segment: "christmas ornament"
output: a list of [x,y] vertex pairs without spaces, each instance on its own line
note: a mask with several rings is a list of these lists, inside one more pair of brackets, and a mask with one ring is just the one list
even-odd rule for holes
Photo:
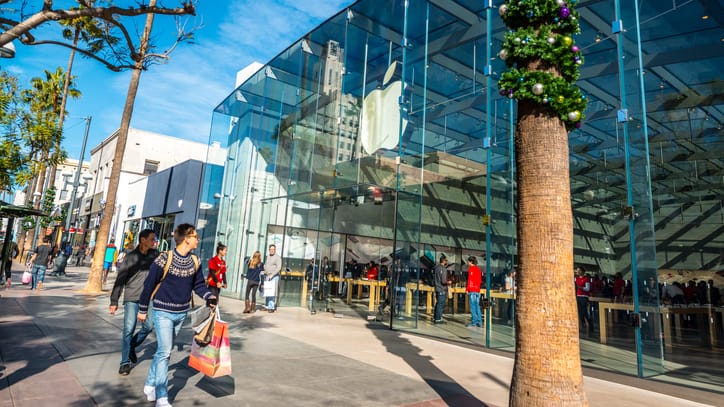
[[580,112],[576,111],[571,111],[573,112],[568,113],[568,119],[573,122],[575,122],[579,120],[580,118]]
[[543,84],[540,83],[536,83],[532,88],[532,90],[533,94],[537,95],[541,95],[543,92],[544,88]]
[[559,11],[559,16],[564,19],[568,18],[570,15],[570,9],[566,7],[561,7]]

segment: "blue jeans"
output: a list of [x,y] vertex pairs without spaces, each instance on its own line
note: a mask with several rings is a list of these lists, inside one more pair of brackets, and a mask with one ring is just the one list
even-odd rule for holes
[[31,272],[32,274],[31,290],[36,288],[38,283],[43,283],[46,271],[46,265],[40,265],[34,264]]
[[149,314],[146,320],[141,325],[141,329],[134,335],[137,322],[137,315],[139,307],[138,302],[128,302],[124,303],[124,323],[122,337],[121,360],[120,364],[122,365],[130,363],[129,355],[130,350],[140,345],[153,330],[152,310],[149,310]]
[[[275,309],[276,303],[276,296],[271,296],[273,297],[265,297],[266,305],[267,309]],[[279,275],[277,275],[270,280],[276,282],[276,293],[280,292],[279,291]]]
[[469,300],[469,304],[471,312],[471,325],[482,326],[482,317],[480,305],[480,298],[481,296],[479,292],[468,292]]
[[434,311],[434,321],[437,322],[443,321],[442,320],[444,308],[446,304],[447,298],[447,290],[442,292],[436,292],[436,301]]
[[145,382],[145,386],[154,386],[157,399],[168,397],[168,370],[171,351],[175,337],[178,333],[186,316],[186,312],[174,313],[158,310],[153,310],[152,314],[153,322],[156,331],[157,345],[157,349],[153,359]]

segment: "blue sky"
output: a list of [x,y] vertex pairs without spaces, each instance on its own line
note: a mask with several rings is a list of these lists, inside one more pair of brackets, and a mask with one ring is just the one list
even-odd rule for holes
[[[205,143],[208,139],[213,109],[226,96],[233,91],[236,72],[254,61],[265,63],[292,43],[338,11],[351,4],[352,0],[236,0],[221,1],[200,0],[197,9],[197,16],[188,25],[203,25],[195,34],[195,44],[182,43],[173,53],[168,63],[154,66],[142,74],[131,125],[132,127]],[[69,115],[64,126],[65,139],[63,145],[71,158],[77,159],[80,153],[86,117],[93,116],[85,158],[89,159],[91,149],[119,127],[131,72],[115,73],[93,60],[76,57],[72,73],[76,76],[77,87],[84,95],[79,99],[69,101],[66,109]],[[62,47],[47,45],[30,47],[16,44],[17,54],[13,60],[0,60],[1,67],[19,76],[21,83],[27,87],[32,77],[44,77],[44,70],[54,71],[58,67],[67,68],[69,50]],[[153,36],[161,49],[170,44],[176,32],[172,17],[157,16],[154,25]],[[174,0],[164,0],[163,4],[170,7],[179,3]],[[135,1],[115,1],[118,5],[135,4]],[[36,36],[40,39],[43,29],[54,28],[49,26],[36,31]],[[143,25],[144,18],[140,18],[138,24]]]

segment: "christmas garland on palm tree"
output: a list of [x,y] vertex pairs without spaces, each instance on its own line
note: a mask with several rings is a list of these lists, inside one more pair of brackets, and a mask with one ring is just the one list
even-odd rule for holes
[[580,128],[587,102],[586,97],[574,83],[579,78],[579,67],[584,62],[580,50],[571,36],[580,33],[579,15],[572,7],[578,0],[509,0],[499,7],[499,13],[511,31],[505,34],[502,48],[498,54],[510,69],[502,74],[499,82],[500,94],[507,97],[547,105],[564,123],[568,130]]

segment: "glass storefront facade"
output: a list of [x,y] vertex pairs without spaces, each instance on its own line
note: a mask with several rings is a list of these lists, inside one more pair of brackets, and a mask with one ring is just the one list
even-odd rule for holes
[[[240,296],[244,288],[244,259],[274,243],[285,264],[279,297],[280,306],[306,306],[309,310],[375,316],[393,328],[514,351],[514,295],[505,283],[516,263],[516,192],[513,142],[516,102],[498,94],[497,78],[506,67],[497,56],[505,29],[495,7],[485,8],[488,2],[467,0],[394,1],[359,0],[297,41],[244,82],[215,109],[209,142],[227,149],[224,171],[205,175],[206,210],[201,213],[203,223],[217,225],[216,234],[203,237],[229,245],[229,295]],[[649,378],[681,367],[680,348],[694,346],[708,359],[722,347],[721,307],[712,306],[712,288],[707,286],[707,299],[692,299],[687,314],[667,295],[666,286],[683,279],[720,281],[724,254],[723,101],[721,97],[724,30],[722,7],[714,2],[628,2],[578,1],[583,33],[575,40],[586,58],[579,85],[590,100],[583,127],[570,133],[570,167],[576,262],[602,283],[590,306],[594,328],[580,343],[583,364]],[[444,313],[445,325],[432,325],[431,269],[443,253],[458,276]],[[483,328],[468,329],[469,309],[465,294],[465,259],[475,255],[484,273]],[[620,296],[611,292],[617,272],[625,280]],[[721,387],[721,380],[709,376],[697,385]],[[378,314],[382,303],[390,313]]]

